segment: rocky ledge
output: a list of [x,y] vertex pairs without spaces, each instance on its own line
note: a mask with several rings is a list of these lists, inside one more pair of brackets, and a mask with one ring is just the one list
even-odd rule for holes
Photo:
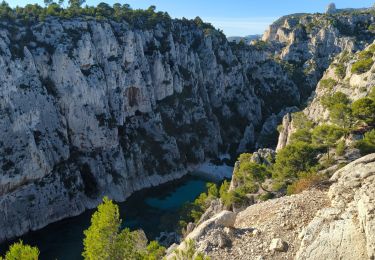
[[374,259],[375,249],[375,206],[374,202],[375,194],[375,153],[354,161],[336,172],[331,179],[332,184],[329,190],[323,188],[306,191],[300,194],[276,199],[253,205],[235,215],[229,211],[220,212],[212,218],[202,223],[186,237],[195,240],[198,251],[204,252],[213,259],[364,259]]
[[375,255],[375,168],[375,154],[371,154],[351,163],[334,174],[331,179],[334,183],[331,187],[328,193],[331,202],[331,206],[323,209],[318,212],[315,217],[299,236],[302,238],[301,246],[297,254],[297,259],[374,259]]

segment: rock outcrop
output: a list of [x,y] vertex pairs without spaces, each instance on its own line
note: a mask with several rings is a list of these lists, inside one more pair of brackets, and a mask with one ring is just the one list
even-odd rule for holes
[[375,154],[371,154],[353,162],[335,173],[330,180],[334,183],[329,190],[328,195],[331,201],[331,206],[320,210],[315,217],[300,235],[302,239],[301,247],[297,254],[296,259],[364,259],[375,259]]
[[[302,90],[301,95],[306,98],[310,95],[311,91],[315,89],[317,84],[335,56],[344,50],[351,52],[359,49],[363,49],[366,45],[374,40],[374,36],[368,30],[368,24],[373,24],[373,16],[370,10],[366,9],[352,12],[350,11],[341,13],[333,16],[324,14],[294,14],[282,17],[272,24],[264,34],[262,40],[269,42],[275,42],[284,46],[275,51],[277,56],[282,60],[284,65],[287,65],[294,81]],[[358,41],[353,40],[358,38]]]
[[[368,68],[368,71],[363,73],[353,73],[352,70],[353,66],[356,61],[360,60],[361,54],[366,53],[375,46],[373,42],[362,50],[355,53],[345,50],[343,52],[336,56],[332,63],[324,73],[315,90],[308,100],[308,105],[301,111],[306,117],[306,119],[310,120],[316,124],[330,123],[330,113],[328,108],[324,106],[322,100],[327,97],[339,92],[345,94],[350,101],[353,102],[361,98],[368,96],[375,84],[375,78],[373,72],[375,68],[375,64]],[[282,120],[278,142],[277,151],[285,147],[290,141],[290,137],[298,128],[294,125],[293,116],[290,114],[286,114]],[[346,142],[351,142],[348,138]]]
[[[374,259],[375,249],[375,153],[354,161],[336,172],[331,178],[332,185],[329,189],[309,190],[299,194],[271,200],[250,206],[236,215],[234,225],[232,225],[232,215],[225,211],[202,223],[189,236],[195,240],[197,249],[214,259],[299,259],[307,260],[330,259]],[[221,220],[222,216],[230,216],[231,221],[215,225],[216,218]]]
[[283,117],[279,135],[278,139],[278,143],[276,149],[277,152],[287,146],[290,141],[290,137],[291,135],[294,131],[292,124],[292,115],[289,113]]
[[[301,241],[298,235],[301,231],[314,217],[317,211],[328,205],[328,198],[325,191],[317,190],[312,190],[296,195],[271,200],[253,205],[237,213],[236,219],[233,227],[229,229],[219,225],[212,225],[199,236],[194,236],[197,250],[209,256],[214,260],[225,259],[239,259],[243,260],[252,259],[293,259],[297,252]],[[218,243],[218,237],[222,237],[228,240],[225,245]],[[202,230],[198,225],[197,230]]]

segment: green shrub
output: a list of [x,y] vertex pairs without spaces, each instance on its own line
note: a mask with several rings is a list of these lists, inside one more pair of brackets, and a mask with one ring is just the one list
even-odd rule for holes
[[361,51],[358,55],[358,58],[361,60],[368,59],[373,57],[373,52],[372,52],[368,50],[363,50],[365,51]]
[[369,24],[368,30],[373,33],[375,32],[375,24],[371,24],[370,26]]
[[355,74],[362,74],[368,71],[369,71],[372,66],[374,62],[372,58],[368,58],[366,59],[360,60],[354,63],[352,66],[351,72]]
[[340,78],[341,79],[345,78],[346,74],[346,68],[343,64],[339,63],[341,64],[336,64],[335,68],[335,72],[336,76]]
[[220,187],[219,192],[219,194],[221,198],[227,194],[230,186],[230,182],[229,182],[226,180],[225,180]]
[[283,125],[281,124],[277,126],[277,130],[279,134],[280,133],[285,129],[283,129]]
[[336,143],[345,133],[345,131],[341,128],[331,125],[322,125],[315,127],[312,132],[312,141],[315,146],[320,147],[333,147]]
[[338,103],[340,104],[335,104],[330,107],[329,109],[331,122],[337,125],[346,129],[350,128],[352,126],[353,122],[352,110],[350,106],[342,103]]
[[309,189],[315,187],[325,179],[325,176],[319,175],[316,173],[306,172],[308,173],[303,173],[299,174],[299,176],[298,180],[297,180],[287,187],[287,193],[288,195],[297,194]]
[[339,156],[341,156],[345,154],[346,144],[345,146],[345,142],[346,141],[342,140],[338,142],[336,146],[336,154]]
[[[18,242],[11,245],[8,251],[5,255],[5,259],[3,260],[37,260],[39,257],[39,251],[37,247],[32,247],[28,245],[23,244],[22,240]],[[0,259],[2,259],[1,257],[0,255]]]
[[352,106],[353,116],[357,119],[371,125],[375,123],[375,100],[368,98],[363,98],[353,102]]
[[274,197],[274,194],[270,192],[265,192],[267,193],[264,193],[258,196],[259,200],[264,201],[271,199],[275,198]]
[[307,118],[307,116],[302,112],[297,112],[292,114],[293,126],[298,129],[311,129],[313,126],[313,122]]
[[241,186],[235,189],[230,191],[224,195],[221,199],[226,208],[231,208],[232,206],[236,207],[240,207],[244,206],[248,204],[249,199],[246,194],[254,193],[258,191],[258,187],[254,186],[246,185],[248,186]]
[[285,147],[284,149],[280,150],[276,156],[276,160],[273,169],[273,173],[272,177],[283,181],[286,180],[295,179],[298,173],[310,170],[314,166],[317,164],[316,154],[316,150],[309,144],[302,142],[296,142]]
[[[92,6],[81,7],[85,0],[70,0],[68,8],[63,8],[61,4],[52,3],[52,1],[48,0],[46,1],[50,3],[44,8],[37,4],[28,4],[23,7],[10,8],[8,4],[3,1],[0,5],[0,19],[15,20],[22,22],[31,23],[45,20],[46,16],[53,16],[65,18],[81,17],[90,18],[95,18],[99,20],[112,19],[119,21],[124,21],[128,22],[130,26],[137,28],[153,28],[158,23],[162,23],[170,27],[171,18],[166,12],[156,12],[155,6],[151,6],[145,10],[138,9],[134,10],[127,4],[115,4],[111,6],[105,3],[99,3],[96,7]],[[199,28],[214,28],[210,25],[205,23],[205,26],[200,25]]]
[[345,51],[341,53],[339,60],[340,63],[344,63],[349,62],[352,58],[352,54],[350,52],[346,51]]
[[166,248],[162,246],[156,241],[151,241],[147,247],[146,248],[146,252],[143,256],[142,260],[156,260],[163,259],[164,255],[165,257]]
[[266,178],[270,178],[272,174],[271,173],[267,168],[265,165],[260,164],[253,162],[252,163],[250,160],[240,161],[239,169],[235,173],[235,178],[237,182],[241,184],[241,186],[248,187],[248,189],[254,192],[256,192],[256,185],[258,185],[262,188],[261,184],[265,181]]
[[311,138],[311,134],[310,130],[306,129],[299,129],[291,135],[290,139],[290,143],[298,142],[311,143],[312,139]]
[[348,105],[350,102],[350,100],[347,95],[339,91],[331,95],[322,96],[321,103],[324,107],[329,109],[333,106],[337,104],[341,104]]
[[171,259],[176,260],[210,260],[210,258],[209,257],[204,255],[201,253],[196,252],[196,248],[195,243],[193,240],[190,239],[185,241],[185,247],[182,249],[176,249],[174,252],[174,257]]
[[355,146],[355,147],[359,149],[362,155],[366,155],[371,153],[375,153],[375,129],[374,129],[369,132],[367,132],[362,140],[358,141],[357,142]]
[[157,242],[151,242],[147,247],[147,239],[142,232],[136,231],[131,231],[127,228],[121,230],[122,220],[121,222],[118,206],[106,197],[105,197],[102,204],[99,205],[96,212],[92,215],[90,227],[86,230],[84,232],[85,237],[83,242],[84,246],[84,251],[82,255],[85,259],[91,260],[102,259],[146,259],[153,260],[162,259],[165,249],[157,244]]
[[[207,209],[210,205],[212,200],[219,198],[220,193],[224,193],[224,189],[228,187],[229,189],[229,184],[225,181],[219,191],[217,185],[213,183],[207,183],[207,192],[202,193],[192,202],[186,203],[182,208],[179,213],[179,226],[183,231],[189,222],[197,223],[200,219],[203,214]],[[227,187],[223,187],[223,185],[228,185]]]
[[329,78],[328,79],[324,79],[320,81],[320,86],[324,88],[324,89],[331,90],[332,90],[335,85],[337,85],[337,81],[333,80],[335,79]]
[[267,48],[268,47],[268,43],[264,41],[260,40],[258,40],[254,42],[253,46],[258,50],[263,50]]
[[370,98],[374,100],[375,100],[375,86],[373,86],[370,91],[369,96],[368,94],[368,98]]

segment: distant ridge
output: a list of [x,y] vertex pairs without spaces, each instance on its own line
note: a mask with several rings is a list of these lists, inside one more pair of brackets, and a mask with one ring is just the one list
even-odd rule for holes
[[240,41],[244,41],[245,44],[250,44],[251,41],[261,39],[262,35],[258,34],[254,34],[256,35],[250,35],[242,37],[240,36],[233,36],[227,37],[228,41],[230,42],[234,42],[239,43]]

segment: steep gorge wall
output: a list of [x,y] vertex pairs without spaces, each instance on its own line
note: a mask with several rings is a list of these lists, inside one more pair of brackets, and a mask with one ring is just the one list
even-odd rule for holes
[[[168,25],[161,23],[151,30],[138,30],[125,23],[89,21],[82,19],[61,20],[55,18],[30,26],[3,22],[0,34],[1,65],[0,112],[1,143],[0,194],[0,240],[22,234],[30,229],[36,229],[56,220],[81,213],[87,208],[96,206],[102,196],[107,195],[117,200],[123,200],[136,190],[180,177],[192,166],[219,155],[231,149],[235,151],[242,138],[242,133],[247,125],[258,125],[261,121],[261,104],[237,59],[233,54],[224,36],[216,31],[207,32],[188,21],[175,21]],[[252,145],[251,137],[244,145]],[[253,128],[248,135],[254,135]],[[234,147],[226,147],[226,142]]]

